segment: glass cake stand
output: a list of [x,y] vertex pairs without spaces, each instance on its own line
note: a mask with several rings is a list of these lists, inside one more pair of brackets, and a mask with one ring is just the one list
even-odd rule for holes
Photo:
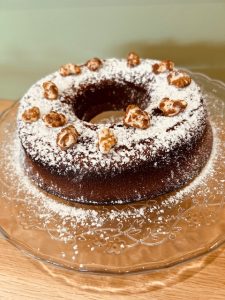
[[135,273],[166,268],[191,259],[215,249],[225,241],[225,208],[224,204],[225,182],[224,176],[225,172],[224,162],[225,122],[224,118],[225,106],[225,85],[200,74],[193,73],[191,75],[201,87],[205,95],[214,133],[214,144],[212,154],[207,165],[199,176],[190,184],[175,192],[164,195],[153,200],[139,202],[127,205],[107,206],[93,206],[70,203],[46,193],[36,187],[25,175],[23,171],[23,156],[16,133],[16,118],[18,103],[14,105],[0,117],[0,230],[9,241],[28,254],[38,259],[69,269],[89,272],[110,274]]

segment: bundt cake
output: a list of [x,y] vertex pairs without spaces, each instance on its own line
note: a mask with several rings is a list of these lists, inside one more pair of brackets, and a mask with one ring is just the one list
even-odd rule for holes
[[[176,189],[186,184],[199,174],[209,158],[212,146],[212,132],[208,117],[203,95],[199,87],[186,71],[176,69],[172,60],[160,61],[148,59],[142,59],[136,54],[131,52],[126,59],[106,59],[92,58],[83,65],[67,64],[63,66],[56,72],[45,77],[33,85],[21,99],[18,115],[18,134],[25,154],[24,167],[26,172],[36,185],[50,193],[71,201],[89,204],[106,204],[125,203],[152,198]],[[90,120],[103,111],[125,111],[120,120],[94,124]]]

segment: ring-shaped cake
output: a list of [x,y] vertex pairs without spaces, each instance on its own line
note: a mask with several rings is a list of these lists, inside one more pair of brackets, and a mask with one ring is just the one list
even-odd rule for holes
[[[71,201],[90,204],[105,204],[126,203],[145,199],[149,199],[176,189],[189,182],[198,175],[208,160],[212,146],[212,132],[202,94],[199,87],[186,72],[175,69],[171,61],[160,61],[148,59],[141,59],[134,53],[130,53],[127,59],[108,59],[102,60],[95,58],[80,66],[68,64],[60,68],[60,70],[43,78],[32,86],[21,100],[18,115],[18,132],[25,154],[24,166],[27,173],[35,184],[50,193]],[[115,122],[109,119],[106,123],[93,124],[89,121],[98,114],[110,110],[124,110],[124,118]]]

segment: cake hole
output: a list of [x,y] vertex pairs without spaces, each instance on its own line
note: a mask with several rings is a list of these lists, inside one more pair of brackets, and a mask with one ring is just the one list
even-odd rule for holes
[[74,112],[78,118],[84,121],[90,122],[99,122],[100,119],[111,117],[116,117],[112,112],[116,112],[116,115],[120,115],[122,117],[124,111],[129,104],[137,104],[140,108],[145,109],[147,105],[149,100],[149,96],[145,88],[130,82],[117,82],[110,80],[105,80],[97,83],[80,86],[79,91],[75,98],[71,99],[72,100]]
[[122,121],[124,116],[125,116],[125,112],[123,111],[106,111],[97,115],[89,121],[91,122],[89,123],[98,124],[114,123],[118,123]]

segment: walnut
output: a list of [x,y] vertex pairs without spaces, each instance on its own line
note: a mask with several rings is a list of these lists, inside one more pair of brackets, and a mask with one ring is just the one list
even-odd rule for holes
[[51,111],[51,112],[43,116],[43,121],[45,122],[46,126],[51,127],[60,127],[66,124],[67,120],[65,116],[63,114],[55,112],[56,111]]
[[134,52],[130,52],[127,57],[127,65],[130,67],[134,67],[140,64],[140,57]]
[[52,81],[48,81],[43,83],[44,95],[45,98],[50,100],[54,100],[58,98],[58,89],[56,85]]
[[168,98],[163,98],[160,103],[159,105],[159,109],[162,111],[165,116],[174,116],[178,114],[186,108],[187,104],[187,102],[183,100],[172,100]]
[[22,120],[27,123],[31,123],[37,121],[40,117],[40,111],[38,107],[32,107],[32,108],[25,110],[22,115]]
[[62,149],[60,150],[66,150],[71,147],[75,144],[77,143],[78,138],[79,134],[76,129],[73,125],[69,125],[61,130],[60,133],[58,133],[56,141],[57,145]]
[[86,65],[89,70],[93,71],[97,71],[102,65],[102,61],[98,58],[94,58],[90,59],[89,61],[87,61]]
[[145,111],[141,110],[137,105],[128,105],[127,109],[126,107],[126,112],[124,120],[123,120],[125,125],[141,129],[145,129],[149,127],[150,125],[150,118],[149,114]]
[[156,74],[162,73],[168,71],[172,71],[174,67],[174,63],[172,61],[168,60],[165,60],[155,64],[152,67],[152,71]]
[[179,88],[183,88],[187,86],[191,83],[191,78],[186,72],[182,71],[173,71],[167,76],[168,82],[170,85],[174,85]]
[[104,154],[105,154],[109,153],[112,147],[116,145],[117,140],[113,132],[113,131],[108,128],[103,128],[100,132],[98,136],[99,141],[98,142],[99,150]]
[[77,65],[69,63],[67,64],[66,64],[60,67],[59,71],[60,75],[65,76],[73,75],[77,75],[81,73],[81,68]]

